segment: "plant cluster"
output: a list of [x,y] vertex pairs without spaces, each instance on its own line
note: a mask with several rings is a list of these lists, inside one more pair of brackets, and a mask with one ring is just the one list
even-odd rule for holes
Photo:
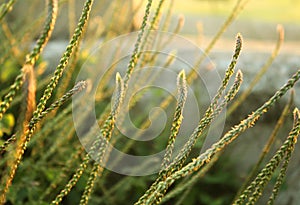
[[[133,50],[125,73],[115,72],[114,68],[108,71],[104,79],[107,84],[102,84],[96,94],[97,120],[100,129],[99,133],[93,127],[84,134],[95,138],[91,145],[90,153],[86,153],[77,137],[72,118],[72,104],[69,99],[80,92],[89,92],[89,80],[75,82],[76,77],[85,58],[89,47],[99,38],[109,40],[119,35],[113,27],[114,22],[118,23],[118,10],[124,9],[120,0],[111,1],[102,16],[110,16],[110,24],[103,23],[99,16],[93,14],[92,10],[101,6],[102,1],[85,0],[80,17],[75,27],[73,15],[69,15],[70,25],[70,40],[54,72],[49,74],[45,72],[47,64],[41,56],[51,37],[57,21],[59,10],[62,6],[68,5],[70,14],[74,13],[75,0],[46,0],[47,14],[42,13],[39,19],[19,27],[19,32],[12,32],[13,28],[7,20],[17,1],[9,0],[0,5],[1,42],[0,51],[0,84],[1,88],[0,115],[0,204],[131,204],[161,204],[165,203],[180,204],[190,203],[217,204],[227,203],[238,204],[255,204],[263,194],[267,184],[276,176],[275,182],[267,204],[273,204],[285,177],[287,168],[300,132],[300,113],[296,107],[293,112],[294,120],[291,130],[282,144],[267,162],[263,165],[281,127],[287,119],[293,106],[294,91],[291,91],[291,96],[280,117],[257,163],[240,189],[236,191],[236,186],[229,183],[231,177],[214,169],[224,150],[244,132],[254,126],[259,119],[284,95],[295,86],[300,77],[300,69],[264,103],[228,131],[208,149],[200,154],[195,154],[194,150],[201,150],[206,139],[208,129],[228,105],[228,116],[245,101],[254,87],[266,72],[277,55],[283,40],[283,27],[278,27],[279,37],[273,53],[244,92],[237,94],[244,78],[241,70],[235,71],[243,42],[241,34],[237,34],[235,49],[218,90],[191,134],[178,153],[174,152],[175,143],[184,119],[184,110],[188,93],[187,87],[198,80],[196,70],[210,52],[225,30],[236,18],[248,1],[238,0],[232,12],[216,34],[189,73],[183,69],[177,75],[177,99],[169,95],[163,99],[159,107],[173,110],[168,127],[162,133],[164,139],[157,144],[167,148],[158,174],[142,177],[122,176],[104,169],[111,150],[109,144],[118,145],[123,152],[143,154],[147,146],[140,146],[133,141],[124,142],[124,136],[115,129],[116,120],[124,117],[120,109],[134,70],[159,63],[155,53],[143,52],[152,49],[159,41],[161,46],[168,43],[156,38],[154,30],[170,31],[177,34],[183,26],[183,17],[179,18],[175,29],[171,31],[170,24],[174,1],[156,1],[148,0]],[[193,193],[196,184],[201,183],[209,188],[209,177],[220,177],[221,182],[227,176],[224,183],[237,192],[236,196],[214,198],[200,189],[200,199],[189,199],[189,195],[197,197],[198,193]],[[32,30],[38,30],[41,20],[46,14],[46,20],[33,48],[24,46],[33,40]],[[132,29],[132,22],[139,9],[144,6],[142,1],[136,8],[131,10],[131,18],[124,27],[124,34]],[[149,127],[149,121],[141,118],[137,124],[141,129]],[[165,61],[166,70],[174,61],[171,54]],[[134,111],[140,96],[130,103],[129,108]],[[88,117],[88,111],[82,114],[82,122]],[[106,58],[117,58],[118,47],[113,55]],[[115,79],[112,87],[109,79]],[[143,82],[147,77],[140,76]],[[137,139],[140,133],[134,133]],[[116,164],[123,159],[116,159]],[[165,15],[161,14],[165,7]],[[79,106],[84,107],[81,101]],[[83,41],[85,46],[81,47]]]

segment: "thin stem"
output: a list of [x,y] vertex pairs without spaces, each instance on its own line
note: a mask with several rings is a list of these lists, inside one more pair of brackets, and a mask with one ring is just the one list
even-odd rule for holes
[[177,105],[175,111],[173,120],[171,128],[171,133],[169,137],[168,143],[165,154],[163,160],[161,168],[164,169],[168,166],[171,160],[173,150],[175,141],[179,131],[183,118],[183,110],[184,106],[187,96],[187,91],[185,75],[184,70],[183,70],[179,73],[177,81],[178,96],[177,99]]
[[233,200],[234,201],[239,197],[241,193],[246,187],[253,178],[258,171],[262,163],[266,156],[269,152],[270,148],[273,144],[280,129],[288,116],[289,113],[292,105],[293,104],[294,92],[291,92],[290,100],[289,101],[284,108],[280,117],[276,124],[276,125],[268,139],[267,143],[266,143],[260,156],[258,161],[252,169],[250,173],[247,177],[247,178],[243,183]]
[[31,52],[27,57],[26,61],[21,70],[21,72],[16,78],[14,82],[10,87],[9,91],[8,92],[4,97],[3,101],[0,104],[0,120],[3,116],[3,115],[9,107],[17,92],[20,89],[24,82],[24,67],[26,67],[28,63],[32,66],[33,66],[43,50],[43,49],[48,42],[54,28],[55,22],[56,22],[57,12],[57,7],[58,1],[56,0],[51,0],[48,4],[48,14],[44,28],[35,46]]
[[282,44],[283,44],[284,38],[284,30],[281,24],[277,26],[278,35],[278,39],[275,47],[270,57],[255,76],[248,86],[247,87],[247,88],[235,101],[229,108],[227,111],[227,115],[229,115],[239,107],[245,100],[250,94],[253,89],[268,70],[275,59],[278,55]]
[[279,165],[285,155],[286,157],[286,162],[283,166],[276,184],[275,185],[273,192],[274,195],[271,196],[271,200],[275,199],[278,189],[281,184],[290,158],[295,146],[298,137],[300,133],[300,114],[297,108],[294,111],[294,123],[293,127],[288,136],[286,140],[280,148],[265,167],[259,172],[257,176],[233,204],[235,205],[239,205],[243,204],[247,199],[249,204],[254,204],[262,194],[262,192],[266,185],[270,180],[276,169]]
[[9,2],[5,3],[2,4],[0,8],[1,8],[0,19],[0,24],[2,20],[9,11],[13,9],[12,8],[14,4],[16,1],[14,0],[10,0]]
[[279,90],[266,102],[259,108],[245,119],[241,121],[238,125],[234,126],[230,131],[225,134],[223,138],[214,144],[202,154],[198,157],[194,159],[188,164],[179,170],[173,173],[168,177],[165,180],[161,181],[156,185],[155,190],[149,199],[150,203],[156,198],[162,198],[164,194],[164,191],[168,189],[175,181],[188,175],[198,170],[204,166],[202,165],[209,163],[214,155],[215,155],[226,147],[232,142],[243,132],[247,129],[255,125],[256,121],[266,112],[267,112],[272,105],[285,94],[288,90],[292,88],[297,81],[299,80],[300,76],[300,70],[298,70],[288,81],[283,87]]

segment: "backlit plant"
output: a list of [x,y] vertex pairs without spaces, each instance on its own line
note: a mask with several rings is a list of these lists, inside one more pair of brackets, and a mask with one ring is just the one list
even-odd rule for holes
[[[83,5],[81,15],[75,28],[70,14],[70,29],[73,34],[53,73],[48,74],[44,72],[45,64],[42,54],[54,30],[59,9],[66,5],[74,12],[74,0],[46,0],[47,14],[41,13],[41,18],[46,16],[44,26],[32,49],[28,53],[22,44],[33,41],[35,37],[28,35],[31,31],[29,27],[39,28],[38,20],[20,28],[21,35],[11,32],[7,19],[17,1],[9,0],[0,4],[1,41],[0,52],[0,73],[8,66],[18,72],[1,82],[0,121],[0,204],[107,204],[126,203],[143,204],[184,203],[196,183],[202,180],[217,163],[225,149],[244,132],[254,126],[259,119],[284,95],[295,86],[300,77],[300,69],[263,104],[234,126],[209,148],[200,154],[192,151],[202,149],[207,136],[207,130],[218,118],[224,109],[228,107],[227,115],[237,110],[243,103],[277,56],[284,37],[283,27],[278,27],[279,37],[273,53],[245,91],[238,95],[243,79],[242,70],[234,71],[242,49],[243,40],[241,34],[237,34],[235,50],[216,93],[191,134],[177,154],[173,150],[184,119],[184,112],[188,91],[187,87],[197,80],[196,68],[201,64],[224,32],[236,18],[248,1],[238,0],[232,12],[211,41],[188,74],[182,67],[178,69],[176,99],[169,95],[164,98],[158,107],[165,109],[172,108],[174,112],[170,117],[169,127],[162,134],[165,140],[161,142],[166,149],[158,174],[136,179],[134,177],[117,175],[104,169],[110,154],[109,143],[121,146],[123,152],[138,152],[148,147],[136,145],[133,140],[123,143],[122,135],[115,129],[116,119],[124,119],[121,107],[135,68],[159,64],[157,54],[145,52],[155,48],[156,37],[152,30],[169,31],[177,35],[183,24],[183,16],[179,17],[175,30],[169,29],[174,1],[156,1],[148,0],[145,6],[145,10],[133,49],[124,73],[115,72],[114,67],[108,71],[97,93],[97,121],[101,131],[91,128],[85,135],[94,137],[90,152],[86,153],[77,137],[72,118],[72,105],[68,100],[79,92],[90,92],[89,80],[74,82],[79,71],[82,61],[86,60],[87,47],[100,39],[110,40],[120,35],[113,30],[113,21],[117,23],[118,10],[123,10],[122,1],[110,1],[102,16],[111,16],[112,24],[100,23],[99,16],[92,15],[92,10],[102,6],[103,1],[86,0]],[[293,112],[294,122],[286,139],[264,166],[260,169],[281,127],[290,115],[296,93],[292,91],[291,96],[257,163],[237,193],[222,202],[236,204],[255,204],[262,195],[270,194],[268,204],[274,203],[284,179],[300,130],[300,113],[296,107]],[[143,6],[142,0],[124,27],[124,33],[131,32],[133,18]],[[276,179],[271,193],[262,192],[275,175]],[[140,129],[149,127],[149,121],[141,117],[139,124]],[[174,62],[174,56],[170,55],[163,64],[166,69]],[[128,105],[135,115],[139,115],[133,109],[141,96],[137,96],[135,100]],[[158,38],[159,46],[163,47],[172,40],[171,34],[166,42]],[[86,113],[82,113],[82,122],[86,119],[90,108],[86,108]],[[97,29],[96,35],[92,36],[89,29],[103,26]],[[141,76],[140,82],[146,80],[147,76]],[[164,17],[162,10],[167,9]],[[123,159],[116,159],[116,164]],[[118,48],[114,53],[117,57]],[[133,135],[138,138],[138,132]],[[113,85],[109,82],[114,79]]]

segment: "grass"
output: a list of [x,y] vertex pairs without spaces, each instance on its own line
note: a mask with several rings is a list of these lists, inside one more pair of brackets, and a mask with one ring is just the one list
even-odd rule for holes
[[[174,42],[183,24],[183,17],[179,18],[176,29],[169,28],[173,5],[176,11],[183,6],[181,2],[148,0],[145,6],[140,5],[144,12],[140,27],[124,56],[121,49],[124,44],[117,41],[134,28],[134,16],[138,14],[131,4],[120,4],[119,0],[108,2],[106,8],[100,14],[92,11],[102,6],[102,2],[87,0],[82,4],[81,15],[76,25],[73,14],[68,16],[70,35],[69,43],[52,73],[45,72],[46,63],[41,54],[51,37],[63,5],[67,5],[72,14],[75,10],[75,2],[71,0],[65,1],[51,0],[47,1],[47,14],[40,13],[45,19],[44,28],[37,25],[34,29],[42,31],[37,38],[27,29],[33,25],[30,18],[9,19],[9,14],[18,3],[13,0],[9,0],[1,4],[0,15],[1,30],[0,39],[4,43],[0,45],[0,72],[7,72],[1,67],[7,66],[17,72],[1,76],[0,127],[0,204],[126,204],[147,205],[168,203],[177,204],[256,204],[263,194],[267,204],[274,204],[285,178],[297,140],[300,133],[300,111],[292,103],[297,94],[292,90],[291,97],[262,152],[259,159],[240,188],[235,181],[239,178],[234,172],[229,159],[224,159],[226,150],[246,131],[251,130],[266,113],[272,112],[271,108],[283,102],[281,98],[293,89],[300,78],[300,69],[296,70],[284,84],[262,103],[258,102],[254,110],[247,109],[248,115],[234,125],[224,131],[223,135],[207,149],[199,153],[208,137],[208,128],[215,129],[222,120],[221,114],[228,106],[230,113],[239,111],[248,99],[254,87],[266,73],[278,54],[284,39],[284,30],[280,26],[278,30],[278,40],[273,53],[254,78],[247,90],[239,94],[243,78],[243,71],[236,68],[243,46],[243,38],[239,32],[236,36],[236,44],[214,96],[208,104],[200,104],[201,108],[206,108],[196,122],[191,122],[185,112],[187,108],[191,91],[199,91],[199,80],[198,71],[209,74],[210,70],[197,70],[214,47],[225,31],[237,19],[247,2],[243,0],[234,2],[227,18],[211,40],[202,54],[198,54],[195,61],[189,64],[179,64],[175,51],[171,50],[165,55],[161,55],[161,50]],[[167,120],[157,139],[144,143],[143,136],[154,134],[146,130],[152,126],[147,113],[142,112],[155,102],[160,109],[164,109]],[[156,81],[167,81],[173,74],[173,90],[166,92],[150,88],[139,90],[146,85],[152,85]],[[275,147],[276,151],[270,152],[284,123],[290,127],[290,132],[284,134],[281,138],[284,142]],[[88,55],[100,38],[105,39],[101,45],[105,52]],[[137,166],[126,158],[127,154],[143,158]],[[207,6],[198,10],[196,1],[191,1],[189,6],[199,12],[203,9],[208,11],[209,2],[201,2]],[[161,116],[157,108],[151,115],[152,122],[157,122]],[[154,30],[174,31],[166,39]],[[15,32],[27,30],[23,38],[16,37]],[[188,132],[184,132],[185,123],[195,125]],[[160,159],[150,154],[159,152],[166,150]],[[115,156],[113,147],[119,149],[124,155]],[[101,81],[93,81],[101,72],[105,73]],[[127,17],[128,21],[118,18],[120,10]],[[113,27],[120,23],[125,24],[122,31]],[[86,65],[88,70],[81,80],[81,72]],[[289,123],[288,118],[291,114],[293,109],[293,123]],[[34,47],[23,47],[36,40]],[[104,28],[96,31],[88,29],[100,26]],[[225,9],[219,8],[218,14],[227,13]],[[268,184],[273,187],[271,191],[264,190]],[[130,130],[133,121],[138,129]],[[127,65],[117,64],[125,58]],[[9,25],[23,21],[18,27]],[[77,125],[89,125],[79,130]],[[198,102],[205,95],[197,95]],[[105,48],[110,42],[119,42]],[[127,108],[133,120],[127,117]],[[167,76],[163,75],[166,70],[170,71]],[[36,1],[28,9],[34,8]],[[94,99],[94,104],[90,104],[90,99]],[[182,143],[178,150],[177,142]],[[148,171],[157,168],[154,173]],[[164,19],[163,12],[167,15]],[[195,186],[201,184],[206,186]]]

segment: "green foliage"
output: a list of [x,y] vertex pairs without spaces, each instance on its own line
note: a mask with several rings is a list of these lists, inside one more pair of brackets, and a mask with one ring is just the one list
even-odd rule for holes
[[[47,14],[41,13],[46,20],[42,29],[36,23],[23,21],[19,29],[23,37],[18,37],[9,25],[15,22],[8,19],[10,14],[17,2],[10,0],[0,5],[0,19],[1,27],[0,40],[4,42],[0,47],[0,78],[1,82],[0,121],[0,204],[164,204],[255,204],[263,194],[270,195],[268,204],[273,204],[283,183],[300,131],[300,116],[298,108],[294,108],[294,123],[288,136],[274,154],[269,153],[282,125],[286,122],[293,104],[294,92],[291,97],[267,142],[258,161],[242,186],[238,188],[238,179],[230,160],[222,156],[226,148],[244,132],[254,126],[261,117],[290,90],[294,87],[300,77],[300,69],[291,78],[258,108],[234,126],[209,148],[200,153],[207,136],[207,128],[214,122],[218,123],[219,116],[226,107],[230,106],[228,115],[239,108],[247,98],[254,87],[265,74],[277,55],[284,38],[283,28],[279,26],[279,37],[275,48],[269,59],[244,92],[235,100],[243,80],[242,70],[235,71],[243,43],[241,34],[237,34],[235,50],[216,93],[206,110],[178,152],[174,149],[184,120],[184,112],[188,94],[188,87],[198,80],[196,70],[204,60],[224,32],[242,10],[248,1],[238,0],[233,10],[207,47],[204,54],[199,56],[192,69],[187,74],[185,69],[177,73],[177,99],[154,88],[153,92],[158,99],[163,98],[158,107],[168,110],[168,121],[159,138],[147,145],[131,140],[126,141],[120,130],[115,129],[117,120],[124,121],[124,114],[121,109],[135,69],[157,65],[164,65],[164,69],[169,69],[174,61],[174,50],[161,62],[157,53],[144,52],[160,47],[166,46],[183,25],[183,17],[179,17],[176,28],[170,29],[170,22],[174,1],[156,1],[148,0],[135,43],[131,42],[133,46],[125,72],[120,74],[113,65],[106,73],[100,87],[95,94],[98,132],[95,126],[83,133],[87,139],[94,137],[90,152],[86,153],[78,138],[73,124],[72,105],[68,99],[80,92],[91,93],[89,80],[74,82],[91,47],[100,38],[108,40],[118,36],[113,27],[114,23],[118,24],[119,11],[127,11],[131,18],[122,25],[124,34],[131,30],[137,10],[117,1],[85,1],[77,24],[73,21],[75,16],[69,15],[71,36],[68,44],[53,73],[43,72],[43,66],[48,66],[41,56],[52,34],[59,11],[64,5],[69,5],[69,11],[74,12],[74,0],[63,1],[53,0],[46,1]],[[125,153],[147,155],[149,146],[158,152],[164,147],[166,150],[158,173],[142,177],[124,176],[105,169],[111,150],[110,143]],[[130,112],[137,117],[134,122],[137,127],[144,129],[150,126],[150,120],[138,111],[145,109],[143,103],[139,104],[147,94],[146,90],[138,94],[128,105]],[[72,102],[85,109],[77,120],[82,123],[87,120],[92,109],[82,102]],[[155,34],[153,30],[174,31],[166,41]],[[151,82],[153,76],[148,74],[138,76],[136,89],[145,81]],[[114,53],[107,53],[106,58],[116,60],[120,48],[116,46]],[[29,28],[33,25],[34,29],[42,31],[38,37],[31,35]],[[145,160],[137,169],[147,168],[153,165]],[[271,193],[264,193],[267,183],[274,185]],[[113,165],[119,165],[124,160],[120,157],[113,160]],[[31,51],[29,45],[36,37],[37,41]],[[132,134],[137,140],[142,134],[137,131]],[[93,14],[93,8],[100,10],[100,14]],[[263,166],[268,154],[272,155],[267,163]],[[108,15],[113,22],[104,22]],[[153,119],[157,121],[158,115],[155,111]],[[96,32],[89,29],[103,27]],[[167,12],[163,19],[164,7]],[[98,59],[88,59],[93,63]],[[33,1],[32,7],[39,1]],[[159,73],[153,77],[159,78]]]
[[3,137],[4,133],[8,134],[6,135],[11,135],[13,127],[14,127],[15,123],[15,119],[13,115],[11,114],[6,114],[0,121],[0,137]]

